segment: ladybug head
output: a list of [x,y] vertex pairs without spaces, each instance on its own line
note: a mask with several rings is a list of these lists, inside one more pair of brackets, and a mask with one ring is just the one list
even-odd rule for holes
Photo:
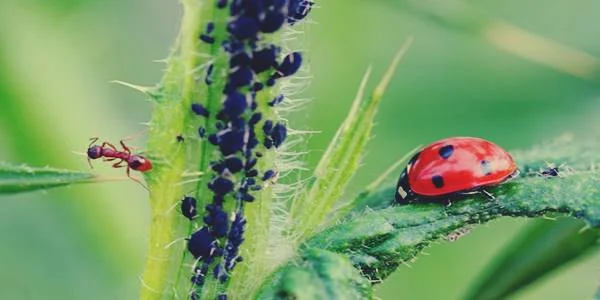
[[410,188],[408,173],[410,172],[411,168],[419,157],[421,152],[421,151],[415,153],[409,161],[407,165],[403,170],[401,174],[396,188],[395,196],[397,204],[407,204],[415,199],[415,195],[412,191],[411,186]]
[[407,171],[406,167],[402,172],[399,179],[396,189],[395,196],[396,202],[399,204],[408,204],[414,198],[414,194],[411,189],[409,183]]

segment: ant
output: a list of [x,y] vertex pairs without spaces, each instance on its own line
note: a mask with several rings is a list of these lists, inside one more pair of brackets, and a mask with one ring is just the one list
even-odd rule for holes
[[[119,159],[119,160],[111,166],[115,168],[127,167],[126,172],[128,177],[142,185],[144,188],[148,189],[140,180],[131,176],[130,171],[131,169],[142,172],[146,172],[152,169],[152,164],[150,160],[140,155],[132,155],[129,147],[125,145],[124,140],[119,141],[124,151],[119,151],[114,145],[108,142],[104,142],[100,145],[94,144],[99,138],[95,137],[90,139],[91,141],[88,147],[87,154],[88,162],[92,168],[91,160],[103,157],[103,161],[113,161]],[[126,165],[122,164],[126,162]]]

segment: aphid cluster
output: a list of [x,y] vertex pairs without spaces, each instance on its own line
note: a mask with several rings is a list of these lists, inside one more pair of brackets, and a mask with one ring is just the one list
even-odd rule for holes
[[[221,283],[226,282],[236,264],[240,261],[239,248],[242,243],[246,222],[243,209],[246,204],[255,201],[255,192],[263,188],[263,181],[273,181],[277,174],[276,170],[259,170],[257,165],[264,152],[281,147],[289,134],[285,124],[268,118],[270,109],[285,100],[282,94],[267,101],[261,100],[271,93],[270,87],[274,86],[279,79],[296,74],[302,63],[302,56],[298,51],[283,55],[281,47],[266,41],[265,34],[275,33],[287,24],[292,25],[306,17],[314,2],[303,0],[215,0],[216,8],[229,11],[229,19],[225,28],[228,34],[224,39],[214,34],[219,25],[213,22],[208,23],[199,36],[201,43],[220,46],[220,51],[226,53],[228,58],[226,81],[222,89],[222,98],[219,109],[212,111],[214,105],[192,104],[190,109],[195,115],[215,121],[198,128],[198,135],[212,145],[217,153],[211,163],[207,187],[211,192],[209,204],[205,206],[201,227],[188,238],[188,250],[199,262],[191,279],[195,288],[191,295],[192,300],[199,297],[199,291],[208,275],[212,275]],[[181,202],[181,210],[184,216],[193,221],[197,219],[196,199],[186,196]],[[204,84],[214,88],[215,77],[223,73],[211,64],[206,69]],[[223,292],[218,298],[227,299]]]

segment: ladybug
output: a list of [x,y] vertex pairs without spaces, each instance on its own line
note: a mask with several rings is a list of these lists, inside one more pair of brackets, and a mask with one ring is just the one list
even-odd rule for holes
[[395,197],[398,204],[407,204],[417,200],[426,202],[445,201],[449,199],[475,193],[484,193],[493,198],[484,188],[498,185],[517,176],[519,172],[513,159],[509,153],[497,145],[484,139],[472,137],[452,137],[437,141],[423,148],[411,158],[401,175],[397,185]]

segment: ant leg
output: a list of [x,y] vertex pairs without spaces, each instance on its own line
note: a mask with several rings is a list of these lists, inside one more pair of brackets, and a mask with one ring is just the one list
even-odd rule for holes
[[150,192],[149,188],[141,182],[138,178],[131,176],[130,171],[130,167],[127,167],[126,173],[129,178],[133,180],[139,184],[148,191]]
[[132,176],[131,176],[130,172],[131,168],[126,164],[127,165],[123,165],[121,164],[125,162],[124,160],[120,160],[120,161],[112,165],[114,168],[118,168],[127,167],[126,172],[127,177],[134,181],[138,183],[147,190],[150,191],[148,187],[143,184],[139,179]]
[[112,143],[108,142],[103,142],[101,146],[103,148],[107,146],[113,150],[115,151],[119,151],[118,150]]
[[121,160],[117,162],[112,165],[113,168],[120,168],[125,167],[128,165],[123,165],[121,164],[125,162],[122,158]]
[[108,157],[103,157],[103,161],[107,161],[108,162],[113,161],[117,159],[116,157],[112,157],[106,158]]
[[125,152],[128,152],[126,153],[131,154],[131,150],[130,149],[125,143],[125,139],[123,140],[121,140],[120,143]]
[[137,138],[147,131],[146,129],[143,129],[131,136],[126,137],[120,140],[120,143],[124,150],[126,152],[130,154],[132,152],[129,146],[128,147],[125,143],[125,141],[133,140],[131,139]]

